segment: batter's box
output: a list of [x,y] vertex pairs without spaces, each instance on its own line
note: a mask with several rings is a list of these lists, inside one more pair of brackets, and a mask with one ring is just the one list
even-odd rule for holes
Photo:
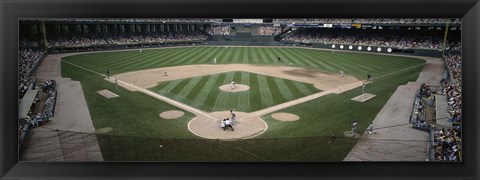
[[113,98],[118,97],[120,96],[108,90],[100,90],[102,91],[97,91],[97,93],[98,93],[106,98]]
[[351,99],[352,100],[360,102],[364,102],[376,96],[376,95],[371,94],[367,93],[365,93],[363,94]]

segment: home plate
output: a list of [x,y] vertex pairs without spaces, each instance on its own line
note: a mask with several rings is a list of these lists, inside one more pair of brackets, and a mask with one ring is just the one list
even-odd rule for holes
[[111,92],[112,91],[106,90],[100,90],[102,91],[98,91],[96,92],[103,96],[107,98],[113,98],[118,97],[120,96],[116,94]]
[[360,102],[364,102],[376,96],[376,95],[365,93],[363,94],[351,99],[352,100]]

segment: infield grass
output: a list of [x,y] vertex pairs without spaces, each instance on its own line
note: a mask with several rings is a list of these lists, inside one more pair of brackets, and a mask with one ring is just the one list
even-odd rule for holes
[[[177,80],[159,83],[159,85],[148,89],[154,92],[163,95],[205,111],[209,112],[218,111],[227,111],[235,108],[236,111],[247,112],[251,112],[303,97],[320,91],[311,84],[304,83],[246,72],[240,72],[238,71],[219,74]],[[238,84],[248,85],[251,88],[247,91],[233,93],[223,91],[218,88],[223,85],[229,85],[233,80]]]

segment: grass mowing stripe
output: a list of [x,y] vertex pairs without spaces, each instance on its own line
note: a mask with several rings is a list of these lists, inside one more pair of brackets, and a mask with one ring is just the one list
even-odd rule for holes
[[260,64],[260,60],[261,58],[259,56],[260,52],[259,54],[259,48],[251,48],[252,58],[252,59],[251,63],[258,64]]
[[252,109],[256,109],[259,107],[261,107],[261,98],[257,98],[260,97],[261,97],[260,87],[258,82],[258,78],[257,74],[251,74],[250,77],[250,91],[249,89],[250,96],[250,100]]
[[[107,52],[95,53],[93,54],[104,54],[101,56],[95,56],[95,55],[83,57],[84,56],[80,56],[80,59],[81,61],[75,61],[75,63],[87,63],[99,66],[103,66],[108,64],[112,64],[113,63],[109,60],[113,58],[114,58],[118,60],[119,61],[123,58],[127,56],[133,56],[133,54],[129,51],[124,51],[126,52],[116,53]],[[85,59],[90,59],[87,61],[83,61]],[[87,55],[89,54],[84,54]]]
[[267,76],[266,77],[267,84],[270,90],[271,94],[273,98],[273,104],[279,104],[287,100],[280,91],[281,91],[273,77]]
[[292,84],[299,90],[304,94],[302,95],[307,95],[311,93],[312,91],[311,92],[310,88],[308,88],[306,84],[294,81],[291,81]]
[[[250,112],[251,110],[250,105],[251,107],[250,100],[250,91],[245,91],[243,92],[239,92],[238,100],[237,103],[236,107],[240,107],[245,106],[243,107],[248,107],[247,111],[245,112]],[[250,82],[249,84],[250,78],[250,73],[242,72],[241,73],[241,81],[240,79],[241,84],[242,84],[250,86]]]
[[275,103],[274,99],[272,95],[273,92],[271,92],[268,82],[266,77],[261,75],[257,75],[258,83],[258,84],[260,87],[261,104],[265,106],[266,105],[271,105]]
[[171,66],[178,65],[186,64],[186,62],[188,62],[192,60],[192,57],[198,56],[199,54],[203,52],[204,54],[203,48],[194,48],[189,51],[185,53],[184,53],[172,58],[172,62],[168,63],[173,65]]
[[197,77],[199,80],[196,86],[195,86],[189,91],[185,97],[187,99],[188,99],[192,101],[192,103],[196,103],[194,101],[199,95],[202,91],[206,84],[210,78],[210,76],[203,76],[201,77]]
[[273,48],[266,48],[264,51],[267,56],[266,63],[269,64],[267,63],[277,64],[277,59],[279,58],[275,56],[272,51]]
[[273,79],[275,83],[278,88],[278,89],[282,96],[285,100],[291,100],[295,98],[295,97],[288,87],[287,86],[284,79],[275,78]]
[[[215,91],[213,90],[208,94],[207,103],[204,104],[209,107],[210,107],[210,111],[215,111],[214,106],[216,103],[219,96],[222,92],[218,91]],[[223,81],[224,82],[226,78],[226,74],[225,73],[221,73],[223,74],[220,74],[218,78],[217,78],[215,82],[215,86],[219,86],[223,85]]]
[[180,54],[182,54],[184,52],[188,52],[190,48],[176,48],[171,50],[173,51],[167,54],[159,54],[161,53],[154,54],[151,56],[145,57],[145,59],[146,63],[144,63],[139,67],[145,67],[149,68],[154,67],[158,67],[162,65],[162,64],[166,64],[166,60],[169,60],[169,58],[177,56]]
[[244,48],[243,56],[242,58],[242,62],[243,64],[247,64],[252,61],[253,61],[251,52],[251,48]]
[[169,92],[178,85],[181,81],[182,80],[175,80],[177,81],[172,81],[164,82],[160,83],[160,84],[162,88],[155,91],[155,92],[159,92],[161,95],[164,91],[165,93]]
[[[197,94],[193,101],[194,105],[194,106],[198,106],[203,105],[203,106],[202,107],[206,108],[206,106],[204,106],[206,103],[209,93],[214,91],[219,88],[217,87],[215,83],[217,79],[219,76],[219,74],[213,74],[215,75],[204,76],[207,78],[207,82],[205,82],[205,84],[202,88]],[[209,108],[212,106],[208,106]]]
[[195,56],[185,63],[186,64],[206,64],[207,62],[208,57],[212,56],[212,55],[216,49],[216,48],[208,46],[202,48],[204,49],[196,56]]
[[313,57],[327,57],[324,59],[318,59],[320,63],[322,63],[323,66],[327,68],[325,69],[330,72],[335,72],[339,70],[338,61],[340,58],[337,54],[331,53],[329,53],[323,52],[321,56],[318,51],[305,51],[306,54]]
[[170,91],[170,92],[174,92],[176,93],[181,91],[190,81],[187,79],[183,79],[179,81],[181,82]]
[[218,62],[222,57],[223,59],[227,51],[223,48],[219,47],[217,47],[219,51],[216,55],[215,55],[212,57],[217,59],[217,64]]
[[228,47],[227,52],[225,59],[221,62],[223,62],[223,64],[229,64],[233,62],[233,59],[235,55],[236,51],[235,49],[237,48],[229,48]]
[[338,69],[336,64],[335,63],[336,58],[328,59],[330,58],[317,58],[320,57],[324,57],[327,55],[323,56],[320,56],[316,54],[314,54],[318,52],[312,52],[303,50],[302,52],[306,55],[305,56],[314,58],[315,57],[314,63],[318,64],[318,66],[323,68],[324,71],[331,72],[338,71],[335,69]]
[[243,48],[236,47],[235,50],[235,54],[232,60],[232,63],[240,63],[240,59],[241,57],[239,56],[243,56],[243,50],[244,52]]
[[[229,104],[231,106],[230,102],[232,98],[232,93],[222,91],[219,95],[220,95],[219,99],[218,98],[214,108],[215,109],[218,111],[219,110],[223,110],[223,108],[228,107]],[[223,83],[224,84],[230,84],[234,77],[234,72],[228,72],[227,74],[226,72],[226,77]],[[220,101],[218,100],[220,99]]]
[[292,61],[292,60],[282,54],[280,54],[277,48],[272,48],[271,51],[272,55],[277,58],[273,60],[277,60],[278,62],[278,57],[282,58],[281,59],[280,64],[285,65],[286,65]]
[[149,67],[154,66],[161,67],[161,66],[165,67],[169,66],[173,66],[172,62],[173,63],[178,61],[177,60],[178,58],[183,56],[192,52],[195,48],[174,48],[175,52],[164,56],[158,56],[158,57],[160,61],[156,62],[154,62],[151,64],[144,65],[144,67],[149,66]]
[[[375,70],[373,69],[377,68],[373,66],[368,64],[368,63],[364,57],[365,56],[358,56],[358,54],[350,56],[351,60],[350,61],[351,64],[354,64],[356,69],[362,72],[370,72]],[[349,59],[348,57],[347,59]]]
[[[127,63],[132,61],[139,60],[137,61],[143,60],[143,58],[139,58],[141,53],[137,52],[132,52],[130,50],[128,54],[120,55],[115,55],[110,57],[109,59],[113,59],[113,63],[112,61],[106,61],[105,63],[95,64],[98,66],[104,66],[108,65],[109,66],[113,68],[111,69],[117,68],[114,66],[116,66]],[[111,63],[108,63],[109,62]]]
[[265,48],[255,48],[260,56],[259,63],[262,64],[267,64],[269,61],[268,57],[266,55]]
[[211,47],[213,48],[207,55],[203,57],[199,57],[200,59],[198,63],[213,64],[213,59],[217,57],[220,53],[222,53],[224,52],[220,49],[222,48],[216,47]]
[[[112,68],[121,70],[122,69],[128,69],[133,67],[138,68],[140,65],[149,64],[155,63],[157,61],[153,59],[155,59],[159,57],[158,53],[153,53],[147,56],[142,56],[132,57],[123,61],[122,63],[119,63],[112,66],[114,67]],[[151,67],[150,65],[148,66],[145,67]]]
[[211,47],[203,47],[199,53],[194,56],[188,58],[190,58],[190,60],[189,60],[184,63],[181,64],[198,64],[202,63],[200,62],[202,57],[207,57],[205,56],[213,51],[210,51],[214,48]]
[[294,85],[293,81],[285,80],[283,82],[285,85],[289,90],[292,94],[294,99],[296,99],[307,95],[309,93],[305,93],[301,91],[300,90],[297,86]]
[[279,53],[283,55],[286,59],[288,59],[287,61],[290,63],[294,64],[294,66],[300,67],[304,67],[308,65],[306,65],[304,60],[301,60],[301,58],[297,56],[295,56],[288,51],[288,49],[284,49],[282,50],[278,50]]
[[173,55],[178,54],[184,51],[187,51],[187,48],[183,49],[178,49],[174,48],[176,49],[168,49],[171,51],[167,52],[169,54],[163,54],[163,51],[160,51],[153,53],[150,55],[138,58],[143,63],[140,63],[140,61],[134,60],[130,60],[129,62],[125,63],[124,64],[117,67],[116,68],[122,71],[127,71],[130,69],[138,70],[139,69],[147,69],[155,67],[159,67],[153,65],[159,63],[163,62],[169,57]]
[[[192,92],[195,87],[200,85],[198,85],[198,84],[201,78],[197,77],[194,78],[190,78],[188,84],[179,92],[177,97],[183,99],[189,100],[189,99],[185,97],[189,94],[188,93]],[[191,102],[190,104],[192,104]]]
[[307,65],[303,67],[307,68],[316,68],[321,67],[320,63],[319,63],[317,58],[315,57],[304,54],[303,52],[298,49],[294,48],[291,48],[286,51],[290,51],[292,55],[296,57],[304,63],[301,63]]

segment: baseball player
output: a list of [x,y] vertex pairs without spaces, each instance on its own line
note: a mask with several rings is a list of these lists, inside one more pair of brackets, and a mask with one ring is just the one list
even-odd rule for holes
[[373,134],[373,122],[371,122],[371,123],[367,128],[367,130],[369,134]]
[[355,137],[356,133],[357,121],[353,121],[352,126],[352,137]]
[[361,88],[362,90],[362,94],[366,93],[365,92],[365,85],[366,87],[365,83],[363,83]]
[[235,87],[235,81],[232,81],[231,84],[232,85],[231,87],[232,91]]
[[163,76],[168,76],[167,72],[165,71],[163,71]]
[[116,78],[115,81],[115,87],[118,91],[118,83]]
[[236,115],[234,111],[232,110],[230,110],[232,122],[232,126],[234,124],[236,117]]
[[217,63],[217,59],[215,57],[213,61],[214,63],[215,65]]
[[107,72],[107,78],[109,78],[110,74],[108,68],[106,74]]
[[225,129],[225,123],[226,119],[223,119],[221,122],[221,128],[224,129]]
[[344,76],[344,71],[341,69],[339,73],[343,78]]
[[367,80],[370,81],[372,80],[372,78],[370,74],[367,74]]
[[227,118],[225,122],[224,120],[225,124],[225,126],[223,130],[225,131],[226,127],[227,129],[228,127],[232,129],[233,132],[234,130],[234,129],[232,125],[230,120]]

